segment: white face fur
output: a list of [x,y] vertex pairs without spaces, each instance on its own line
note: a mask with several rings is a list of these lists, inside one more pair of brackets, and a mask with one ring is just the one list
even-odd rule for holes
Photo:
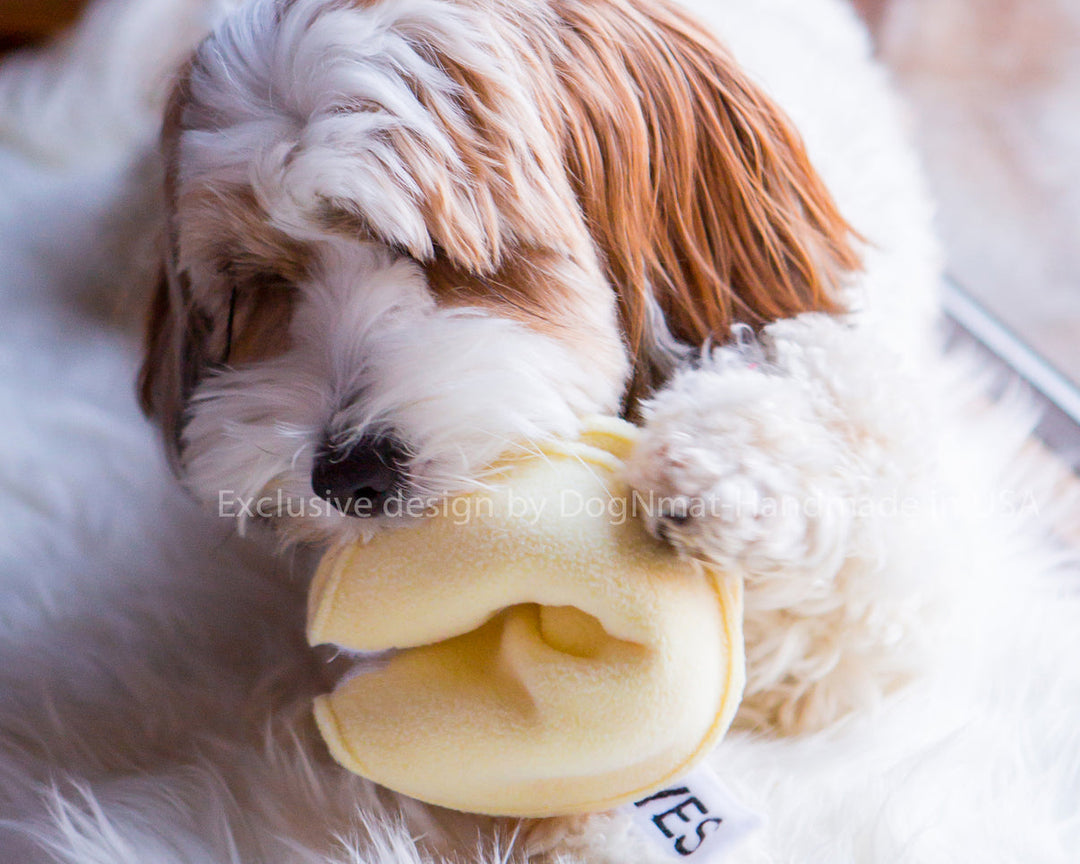
[[[188,484],[200,497],[243,519],[277,511],[285,495],[286,531],[306,536],[372,528],[373,524],[355,524],[321,499],[312,499],[314,459],[328,443],[346,450],[352,442],[392,438],[408,455],[396,493],[420,501],[468,488],[501,453],[527,447],[547,435],[571,435],[580,414],[613,409],[621,391],[622,366],[616,357],[594,363],[559,341],[486,311],[440,308],[429,292],[420,266],[374,243],[329,242],[319,249],[311,281],[289,288],[297,293],[288,349],[276,357],[213,373],[196,388],[183,432],[183,464]],[[250,502],[262,499],[261,509],[253,515]]]
[[[203,319],[201,374],[184,402],[179,468],[196,496],[241,522],[266,517],[290,540],[322,540],[368,532],[386,522],[390,507],[352,507],[369,518],[348,517],[312,492],[319,458],[338,466],[355,449],[377,445],[394,474],[391,490],[399,511],[420,512],[401,505],[469,489],[497,457],[552,435],[570,435],[582,414],[617,410],[629,366],[618,328],[614,294],[606,283],[563,176],[545,177],[545,153],[530,154],[522,186],[538,185],[535,222],[512,219],[482,185],[458,152],[468,119],[460,106],[460,87],[440,66],[446,56],[497,82],[522,152],[546,147],[540,115],[530,113],[531,96],[499,63],[509,50],[484,24],[482,10],[440,0],[393,0],[352,6],[320,0],[270,1],[248,5],[201,48],[192,67],[174,150],[174,265],[191,292],[185,303]],[[441,237],[432,237],[431,187],[455,201],[453,228],[463,245],[495,259],[483,221],[495,219],[502,257],[513,257],[516,243],[541,261],[529,272],[551,280],[552,289],[530,283],[527,310],[492,273],[460,290],[433,290],[424,264],[440,254]],[[563,223],[557,242],[547,242],[545,220]]]

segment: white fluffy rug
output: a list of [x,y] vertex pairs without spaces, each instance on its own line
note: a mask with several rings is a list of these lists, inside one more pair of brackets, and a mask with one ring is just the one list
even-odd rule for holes
[[[154,169],[139,167],[139,154],[153,136],[153,98],[175,51],[203,26],[199,3],[111,2],[81,37],[96,50],[68,50],[0,71],[0,753],[0,862],[405,862],[435,857],[446,843],[488,862],[526,854],[527,842],[505,851],[512,825],[400,807],[332,765],[312,738],[304,702],[319,680],[302,640],[303,562],[274,560],[230,537],[230,526],[197,514],[169,478],[152,431],[139,415],[132,394],[138,342],[114,315],[154,210],[138,193]],[[972,368],[954,357],[939,364],[943,424],[927,431],[927,447],[940,452],[937,500],[949,539],[925,565],[949,585],[948,623],[932,670],[876,709],[813,737],[775,741],[744,732],[729,734],[712,761],[742,801],[764,816],[764,825],[729,860],[737,862],[987,862],[1076,863],[1080,844],[1080,587],[1074,562],[1048,535],[1050,501],[1020,450],[1031,420],[1017,403],[991,410],[980,407]],[[621,816],[591,819],[562,849],[565,859],[626,864],[652,857]],[[97,81],[100,102],[87,104],[85,81]],[[521,834],[541,838],[543,827],[530,825]]]

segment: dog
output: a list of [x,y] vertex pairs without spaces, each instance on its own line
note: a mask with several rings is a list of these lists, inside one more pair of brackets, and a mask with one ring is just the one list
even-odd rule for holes
[[[935,254],[917,171],[905,163],[886,177],[847,171],[829,187],[791,118],[715,36],[738,5],[644,0],[381,0],[253,0],[234,13],[195,51],[172,94],[164,126],[166,237],[161,274],[150,312],[140,388],[144,409],[160,423],[175,470],[200,501],[270,526],[281,544],[321,545],[362,537],[395,524],[387,503],[437,498],[473,489],[499,454],[573,432],[589,413],[619,413],[643,424],[627,473],[651,531],[681,552],[745,575],[749,681],[739,723],[790,733],[822,728],[903,683],[920,655],[915,573],[906,572],[911,529],[874,512],[882,500],[915,495],[926,458],[918,445],[917,388],[905,375],[933,296]],[[861,189],[871,207],[847,213],[834,196]],[[864,139],[895,132],[887,103]],[[875,200],[892,203],[892,225],[868,214]]]
[[[357,18],[324,17],[310,45],[301,2],[272,8],[244,0],[101,0],[65,42],[0,68],[0,241],[3,342],[13,373],[0,379],[5,418],[2,675],[0,690],[0,860],[85,861],[650,862],[665,856],[625,810],[536,823],[452,813],[391,793],[339,768],[317,736],[310,707],[329,670],[303,639],[306,575],[326,543],[411,524],[390,506],[484,482],[483,455],[574,431],[577,411],[618,410],[640,422],[642,439],[630,469],[652,530],[684,551],[744,571],[750,685],[738,722],[707,760],[741,804],[765,817],[730,860],[1066,861],[1076,858],[1077,736],[1080,675],[1062,659],[1078,654],[1075,568],[1045,534],[1053,497],[1023,495],[1040,470],[1018,453],[1033,426],[1023,406],[985,407],[976,370],[939,346],[933,332],[939,263],[927,197],[888,84],[852,11],[839,0],[718,0],[689,7],[696,35],[747,87],[721,88],[733,124],[761,116],[739,106],[750,93],[771,119],[733,137],[748,166],[764,166],[764,143],[803,159],[831,198],[859,267],[809,252],[835,309],[748,312],[738,293],[772,291],[775,282],[729,283],[733,325],[709,325],[706,300],[690,292],[683,307],[656,273],[694,274],[697,229],[677,213],[711,214],[737,240],[742,219],[721,183],[657,188],[643,224],[621,219],[641,197],[615,178],[649,153],[648,180],[679,177],[672,141],[700,141],[710,174],[729,172],[693,122],[667,127],[630,111],[603,136],[602,98],[656,101],[676,120],[717,98],[692,75],[655,76],[635,53],[653,45],[670,69],[686,61],[678,40],[631,41],[598,15],[570,30],[603,35],[634,83],[620,91],[583,52],[561,48],[557,83],[525,65],[543,43],[522,35],[531,20],[558,27],[557,6],[485,17],[463,4],[339,3],[326,9]],[[499,75],[497,93],[570,101],[547,114],[541,131],[569,144],[552,174],[522,173],[504,158],[449,166],[470,181],[438,186],[438,175],[376,174],[400,183],[364,200],[371,213],[400,216],[433,187],[448,207],[509,166],[513,183],[491,182],[491,198],[568,183],[589,237],[561,225],[577,242],[534,295],[511,295],[522,256],[499,255],[498,279],[449,262],[443,235],[425,255],[353,232],[340,212],[318,229],[287,215],[305,183],[274,184],[273,142],[322,141],[298,111],[264,117],[295,87],[347,60],[362,72],[425,70],[424,87],[456,80],[448,103],[411,83],[378,91],[401,111],[413,96],[440,124],[489,84],[432,49],[455,33],[473,35],[486,50],[452,55]],[[144,381],[184,483],[208,504],[202,513],[172,480],[128,394],[138,347],[106,314],[126,280],[151,297],[159,268],[165,277]],[[341,416],[343,426],[393,432],[402,454],[375,460],[363,486],[314,473],[320,449],[334,443],[319,408],[338,388],[347,414],[371,398],[371,418]],[[215,134],[234,145],[233,177],[286,208],[277,216],[204,202],[215,223],[189,219],[181,207]],[[201,74],[193,63],[179,77],[166,138],[172,204],[160,215],[152,191],[165,98],[157,86],[212,28],[199,56],[218,69],[202,131],[181,129]],[[578,301],[547,290],[569,266],[602,275],[585,296],[613,298],[617,355],[605,368],[582,313],[531,315]],[[605,234],[637,224],[657,258],[636,284],[634,262],[603,251],[635,248]],[[379,168],[403,141],[423,142],[433,127],[410,113],[410,125],[376,135]],[[525,156],[544,142],[520,107],[495,113]],[[306,175],[311,184],[352,177],[367,150],[349,149]],[[198,269],[192,231],[234,253],[233,267]],[[607,408],[570,384],[614,375],[620,351],[625,369]],[[164,224],[187,269],[160,255],[146,274],[141,255]],[[769,218],[774,181],[752,167],[750,214]],[[215,280],[267,272],[258,260],[288,261],[294,249],[304,268],[294,278]],[[365,283],[352,278],[362,248],[393,265]],[[569,320],[584,327],[576,358],[559,367],[527,353],[570,354]],[[404,162],[461,151],[417,143]],[[196,460],[199,432],[223,470]],[[635,127],[656,136],[655,151],[631,145]],[[499,330],[504,340],[472,341],[464,328]],[[525,225],[535,238],[553,224],[538,211]],[[703,338],[680,318],[700,305]],[[296,62],[308,77],[262,75]],[[611,204],[587,206],[586,189],[603,189]],[[279,167],[310,165],[299,146]],[[274,519],[282,483],[297,491]],[[285,256],[261,241],[290,236]],[[693,105],[663,94],[684,84]],[[270,36],[291,22],[295,40]],[[301,492],[310,511],[287,510]],[[503,251],[523,244],[505,232]]]

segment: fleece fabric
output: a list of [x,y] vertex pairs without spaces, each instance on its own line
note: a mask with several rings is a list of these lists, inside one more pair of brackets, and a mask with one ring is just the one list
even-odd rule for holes
[[741,586],[737,578],[680,557],[645,531],[641,510],[620,479],[621,458],[632,443],[635,427],[610,418],[591,421],[581,439],[504,465],[486,489],[455,500],[411,530],[385,532],[370,541],[331,549],[319,567],[310,595],[309,638],[313,644],[332,643],[347,652],[389,652],[372,670],[370,661],[314,705],[318,725],[336,760],[352,771],[411,797],[459,810],[499,815],[542,816],[603,810],[643,795],[689,769],[710,751],[730,725],[745,679],[741,623]]

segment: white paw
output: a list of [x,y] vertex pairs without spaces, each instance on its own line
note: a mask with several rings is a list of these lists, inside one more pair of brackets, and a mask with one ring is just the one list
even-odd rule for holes
[[627,476],[652,532],[684,553],[749,573],[814,570],[834,565],[842,552],[850,518],[843,505],[846,446],[816,411],[814,389],[805,382],[755,362],[749,366],[728,355],[712,359],[703,368],[684,370],[646,407],[644,431],[628,463]]

